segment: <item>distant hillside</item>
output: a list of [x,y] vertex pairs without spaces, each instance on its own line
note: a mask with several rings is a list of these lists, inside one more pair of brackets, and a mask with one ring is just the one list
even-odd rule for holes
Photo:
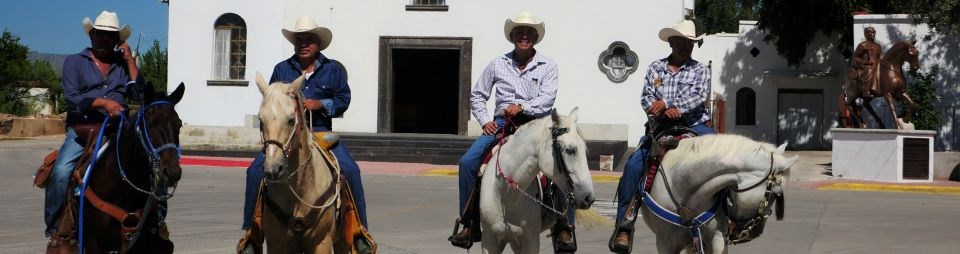
[[54,70],[58,74],[62,73],[62,69],[64,61],[70,55],[66,54],[57,54],[43,53],[32,51],[28,53],[28,61],[44,60],[48,62]]

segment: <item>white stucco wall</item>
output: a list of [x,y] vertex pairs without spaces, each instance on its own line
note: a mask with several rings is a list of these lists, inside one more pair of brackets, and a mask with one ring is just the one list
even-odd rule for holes
[[[547,24],[544,40],[535,48],[560,64],[560,86],[556,106],[564,115],[574,107],[580,106],[580,123],[629,126],[628,140],[633,144],[643,133],[643,123],[647,120],[641,114],[639,99],[643,69],[648,63],[669,53],[669,46],[657,38],[658,29],[682,20],[682,1],[666,1],[653,4],[641,1],[617,0],[599,2],[566,0],[562,1],[539,0],[535,1],[498,0],[482,1],[448,1],[449,12],[405,11],[408,0],[379,1],[367,0],[315,1],[289,0],[272,3],[249,0],[211,0],[207,1],[170,1],[169,78],[171,84],[182,81],[188,85],[180,112],[185,122],[192,125],[227,126],[244,126],[244,116],[256,114],[261,96],[253,83],[255,70],[270,74],[274,64],[289,56],[293,48],[281,36],[279,29],[292,26],[299,16],[310,15],[333,31],[333,43],[322,53],[342,62],[348,68],[353,101],[343,118],[334,120],[335,128],[340,131],[376,133],[378,100],[378,57],[379,36],[410,36],[471,37],[473,42],[471,79],[474,83],[491,59],[512,49],[503,34],[503,21],[528,9]],[[206,80],[210,78],[212,53],[213,23],[219,15],[228,12],[236,13],[246,20],[248,38],[246,79],[252,83],[245,87],[207,87]],[[614,41],[625,41],[640,59],[640,69],[621,84],[612,83],[597,67],[598,55]]]
[[[694,49],[693,58],[706,64],[712,62],[712,88],[715,93],[726,99],[726,128],[729,133],[735,133],[748,136],[754,139],[773,143],[777,141],[777,103],[778,89],[823,89],[824,107],[822,125],[827,129],[836,122],[836,99],[839,94],[842,78],[846,76],[847,62],[840,53],[835,50],[839,34],[829,36],[820,34],[812,44],[810,48],[822,48],[822,50],[809,50],[804,60],[804,64],[794,67],[788,65],[786,60],[778,55],[775,46],[763,41],[764,33],[756,28],[756,21],[741,21],[739,33],[714,34],[706,36],[702,47]],[[736,92],[743,87],[752,88],[756,94],[756,125],[736,125]],[[755,47],[760,51],[756,58],[749,53]],[[826,140],[828,133],[819,138]]]

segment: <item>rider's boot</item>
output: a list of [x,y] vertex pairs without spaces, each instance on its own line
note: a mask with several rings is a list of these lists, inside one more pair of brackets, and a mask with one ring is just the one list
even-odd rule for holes
[[552,240],[555,253],[573,253],[577,251],[577,246],[576,239],[575,230],[574,226],[569,224],[568,220],[565,218],[559,218],[551,229]]
[[[635,224],[638,217],[638,212],[639,208],[642,204],[642,194],[638,191],[633,196],[621,221],[618,221],[615,229],[608,245],[611,252],[618,253],[629,253],[632,251],[633,235],[635,228]],[[640,183],[644,183],[646,177],[642,177]],[[643,184],[642,184],[640,188],[644,188]]]
[[[469,195],[461,217],[455,221],[455,226],[452,235],[447,239],[454,246],[466,249],[471,249],[473,242],[479,242],[482,236],[479,223],[479,196],[480,178],[477,178]],[[459,229],[461,225],[464,226],[462,230]]]

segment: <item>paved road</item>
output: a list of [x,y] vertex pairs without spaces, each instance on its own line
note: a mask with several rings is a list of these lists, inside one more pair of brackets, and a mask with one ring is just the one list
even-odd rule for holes
[[[731,247],[731,253],[954,253],[960,246],[960,218],[960,195],[915,193],[832,191],[812,189],[807,182],[820,178],[818,173],[800,172],[788,189],[785,221],[769,221],[763,236],[752,242]],[[450,233],[456,209],[456,178],[441,176],[420,176],[379,172],[363,176],[373,234],[381,245],[381,253],[467,253],[450,245],[444,240]],[[241,168],[187,166],[175,199],[171,199],[169,221],[177,253],[231,253],[239,236],[244,172]],[[0,141],[0,158],[3,162],[0,176],[0,253],[42,253],[44,244],[42,233],[42,191],[30,186],[30,176],[44,153],[59,144],[60,140],[49,137],[24,141]],[[607,253],[606,243],[611,228],[581,229],[577,231],[582,253]],[[597,194],[602,200],[594,207],[602,214],[610,215],[615,182],[596,183]],[[638,225],[636,253],[655,253],[654,237],[643,225]],[[549,253],[549,243],[544,239],[542,253]]]

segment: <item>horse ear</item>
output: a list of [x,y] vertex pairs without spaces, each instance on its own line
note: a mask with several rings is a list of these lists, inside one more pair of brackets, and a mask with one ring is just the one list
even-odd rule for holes
[[551,110],[551,115],[552,119],[555,124],[560,124],[561,122],[562,117],[559,114],[555,108]]
[[151,82],[147,82],[143,87],[143,102],[146,103],[154,101],[157,96],[156,97],[156,92]]
[[261,93],[261,94],[265,94],[268,84],[267,84],[262,75],[258,70],[256,73],[256,83]]
[[578,118],[578,107],[576,107],[572,109],[568,116],[569,119],[573,122],[577,122]]
[[910,41],[911,45],[915,45],[915,44],[917,41],[916,40],[912,40]]
[[181,100],[184,93],[184,91],[185,87],[183,82],[181,82],[175,90],[168,96],[169,100],[175,104],[176,104]]
[[777,148],[777,153],[780,154],[784,153],[786,148],[788,144],[788,142],[785,142],[778,147]]
[[305,74],[299,77],[291,83],[291,85],[288,89],[288,93],[294,93],[300,91],[303,85],[306,75],[305,77]]

